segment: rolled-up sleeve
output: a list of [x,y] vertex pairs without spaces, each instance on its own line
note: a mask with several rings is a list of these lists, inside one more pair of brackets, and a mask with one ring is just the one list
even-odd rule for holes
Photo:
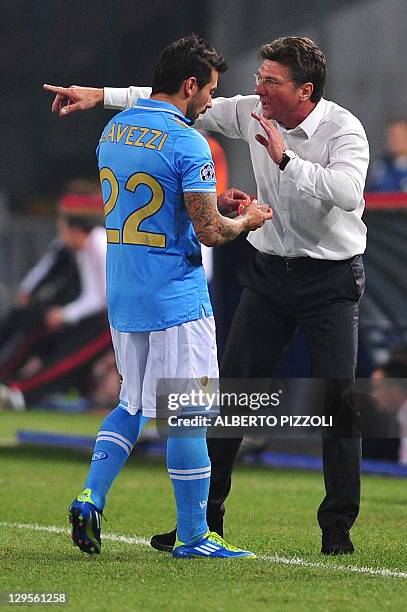
[[127,88],[118,88],[104,87],[104,107],[108,109],[125,109],[134,106],[138,98],[149,98],[152,91],[150,87],[143,87],[131,86]]

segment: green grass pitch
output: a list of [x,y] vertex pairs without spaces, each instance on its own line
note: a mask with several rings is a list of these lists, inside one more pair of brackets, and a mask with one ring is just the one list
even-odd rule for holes
[[[72,498],[81,488],[86,475],[89,455],[65,451],[14,447],[11,443],[15,430],[21,427],[93,435],[102,417],[85,415],[70,416],[48,413],[11,414],[2,412],[0,419],[0,591],[67,593],[70,601],[64,608],[80,611],[154,610],[234,611],[349,611],[404,610],[407,599],[407,481],[364,476],[362,510],[352,535],[357,551],[353,556],[326,558],[319,553],[320,535],[314,516],[323,491],[321,474],[238,466],[232,492],[227,507],[226,536],[232,543],[252,549],[260,556],[255,560],[226,561],[218,560],[175,560],[148,547],[145,542],[154,532],[174,527],[175,515],[171,486],[162,461],[150,461],[133,455],[113,487],[107,505],[103,533],[127,536],[129,540],[102,539],[102,555],[89,558],[71,544],[67,530],[67,508]],[[28,606],[0,606],[1,609],[28,609]],[[43,531],[43,527],[54,528],[55,532]]]

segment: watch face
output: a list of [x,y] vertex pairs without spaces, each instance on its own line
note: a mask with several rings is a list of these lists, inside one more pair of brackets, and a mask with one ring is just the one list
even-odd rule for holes
[[296,156],[295,152],[289,149],[287,149],[283,152],[291,159],[294,158]]

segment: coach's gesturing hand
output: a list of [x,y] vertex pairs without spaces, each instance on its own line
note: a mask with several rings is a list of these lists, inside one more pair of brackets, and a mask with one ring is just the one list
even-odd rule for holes
[[52,104],[52,112],[58,112],[61,117],[79,110],[88,110],[103,102],[104,96],[104,92],[103,88],[81,87],[82,86],[73,85],[69,87],[63,87],[44,84],[43,87],[46,91],[56,94]]
[[280,133],[271,120],[269,120],[262,116],[252,111],[251,116],[258,121],[265,132],[266,136],[259,134],[255,135],[256,140],[266,148],[271,158],[276,164],[280,164],[283,158],[283,154],[286,148],[287,148]]

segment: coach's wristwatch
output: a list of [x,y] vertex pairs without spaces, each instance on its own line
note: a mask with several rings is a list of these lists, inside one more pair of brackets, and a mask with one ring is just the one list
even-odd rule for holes
[[295,158],[297,156],[295,152],[289,149],[287,149],[283,152],[283,156],[281,161],[278,166],[281,171],[284,171],[285,168],[290,161],[290,160]]

